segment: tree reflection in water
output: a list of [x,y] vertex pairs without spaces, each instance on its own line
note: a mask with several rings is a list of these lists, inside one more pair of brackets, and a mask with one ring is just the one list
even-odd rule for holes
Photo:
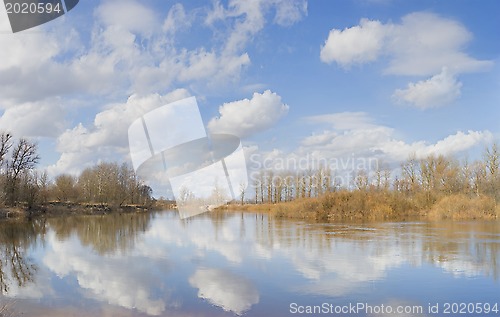
[[64,240],[68,238],[73,234],[77,236],[82,245],[90,247],[100,255],[110,254],[116,251],[125,252],[134,248],[136,240],[139,234],[146,232],[155,213],[149,213],[121,214],[114,214],[99,216],[90,216],[68,217],[53,218],[48,220],[49,227],[54,230],[59,239]]
[[2,295],[8,294],[11,286],[14,282],[18,287],[22,287],[29,283],[34,282],[37,267],[32,263],[32,261],[27,255],[29,249],[36,245],[38,240],[43,243],[43,235],[39,234],[45,232],[45,222],[41,220],[26,222],[4,222],[0,223],[0,286]]
[[138,235],[147,231],[154,213],[141,213],[139,214],[117,214],[102,216],[64,217],[47,219],[39,219],[31,221],[0,222],[0,286],[2,295],[7,295],[13,283],[19,287],[23,287],[30,283],[35,282],[36,266],[28,255],[28,250],[36,247],[37,243],[45,244],[44,237],[49,228],[55,231],[58,238],[63,240],[75,234],[84,246],[89,246],[100,255],[108,254],[118,251],[125,252],[133,248]]
[[[98,315],[97,310],[119,307],[130,314],[169,315],[173,312],[181,314],[218,307],[214,314],[222,311],[260,316],[263,308],[275,309],[268,296],[286,300],[303,296],[328,299],[333,297],[351,299],[361,293],[371,291],[374,283],[381,287],[395,283],[403,289],[412,283],[399,282],[400,277],[427,273],[429,264],[446,282],[451,274],[458,282],[449,288],[443,282],[442,291],[457,287],[463,278],[476,277],[479,281],[459,290],[466,294],[468,287],[483,287],[482,283],[497,280],[500,272],[500,221],[442,222],[400,222],[319,223],[278,219],[263,214],[214,212],[182,220],[174,210],[170,212],[61,217],[31,222],[0,222],[0,285],[7,298],[15,298],[25,309],[34,308],[27,316],[39,316],[40,306],[51,312],[60,300],[61,309],[69,308],[76,310],[95,302],[100,304],[89,315]],[[423,287],[411,300],[422,300],[430,289]],[[389,291],[387,300],[407,300]],[[491,288],[492,294],[499,291],[497,282]],[[40,304],[33,305],[33,298],[40,299]],[[437,294],[442,290],[431,288]],[[66,292],[69,287],[76,292]],[[30,291],[32,285],[39,287]]]

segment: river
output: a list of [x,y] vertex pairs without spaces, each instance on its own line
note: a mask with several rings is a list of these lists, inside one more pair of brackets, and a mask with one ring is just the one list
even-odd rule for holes
[[295,316],[498,316],[500,308],[500,222],[490,221],[456,222],[398,222],[323,224],[270,218],[266,215],[234,212],[207,214],[181,221],[174,210],[151,213],[40,219],[30,222],[0,222],[0,304],[7,305],[13,316]]

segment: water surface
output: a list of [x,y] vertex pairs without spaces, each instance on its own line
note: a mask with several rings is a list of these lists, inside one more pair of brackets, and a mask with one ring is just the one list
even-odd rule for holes
[[[465,316],[458,313],[443,314],[446,303],[500,303],[499,259],[500,255],[500,222],[442,222],[319,224],[269,218],[265,215],[233,212],[203,215],[181,221],[175,211],[165,211],[157,213],[57,218],[23,223],[0,223],[0,303],[11,303],[14,312],[27,316],[298,316],[300,310],[325,305],[344,307],[361,303],[375,309],[381,305],[393,307],[422,307],[423,311],[410,314],[362,311],[340,314],[330,311],[314,315],[343,316]],[[496,316],[500,313],[465,314],[467,316]],[[439,313],[430,312],[429,307],[438,304]]]

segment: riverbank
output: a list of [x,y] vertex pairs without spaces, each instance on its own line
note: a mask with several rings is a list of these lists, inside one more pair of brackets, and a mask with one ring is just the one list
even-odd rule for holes
[[419,219],[441,220],[445,219],[458,220],[489,219],[498,219],[500,215],[500,207],[493,198],[486,196],[468,196],[459,194],[446,196],[440,198],[418,197],[409,197],[393,192],[382,192],[341,191],[326,194],[316,198],[303,198],[292,201],[272,204],[232,204],[223,206],[218,209],[267,213],[279,218],[327,221],[362,220],[382,220],[401,221]]
[[50,202],[30,209],[24,206],[8,207],[0,207],[0,220],[9,219],[25,219],[43,217],[70,216],[73,215],[102,215],[114,213],[127,213],[146,212],[155,209],[155,206],[131,205],[114,206],[105,204],[77,203],[61,202]]

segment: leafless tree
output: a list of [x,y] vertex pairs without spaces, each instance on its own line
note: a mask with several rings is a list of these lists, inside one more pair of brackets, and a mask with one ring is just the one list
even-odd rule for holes
[[4,132],[0,133],[0,170],[5,161],[6,156],[12,146],[12,135],[8,133]]
[[7,201],[12,205],[16,203],[18,199],[17,194],[18,196],[19,179],[22,173],[34,169],[40,158],[37,152],[37,144],[29,141],[27,139],[21,138],[12,149],[11,158],[7,165]]
[[54,193],[57,200],[62,202],[75,201],[78,195],[76,185],[76,179],[72,175],[66,174],[62,174],[57,176],[55,180]]
[[241,205],[245,204],[244,203],[245,194],[246,188],[246,184],[244,183],[240,183],[240,195]]

